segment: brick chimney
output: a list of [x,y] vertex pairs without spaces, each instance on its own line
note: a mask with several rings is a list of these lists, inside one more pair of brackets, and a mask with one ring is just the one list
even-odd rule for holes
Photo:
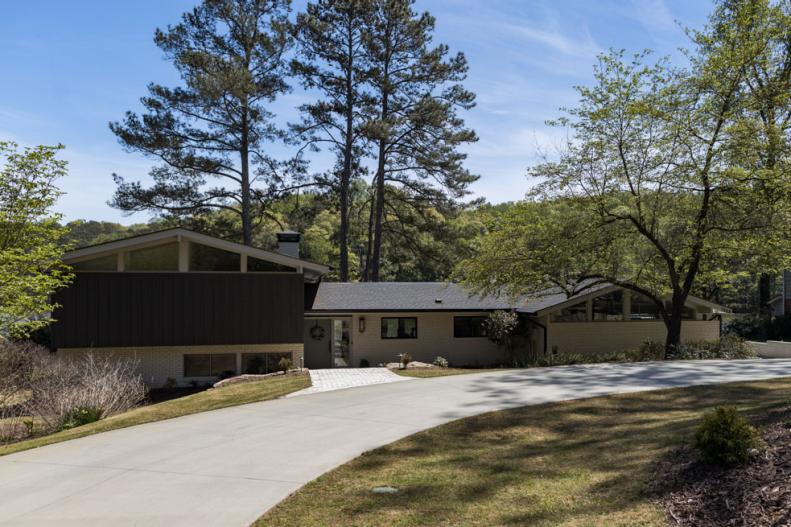
[[284,255],[296,258],[299,258],[299,247],[301,235],[300,233],[293,231],[283,231],[277,233],[278,248],[278,252]]

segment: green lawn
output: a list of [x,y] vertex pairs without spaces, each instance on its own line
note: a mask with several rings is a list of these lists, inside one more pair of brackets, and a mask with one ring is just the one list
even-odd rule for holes
[[489,368],[428,368],[424,369],[391,370],[400,375],[409,377],[424,378],[446,376],[463,374],[480,373],[490,371],[498,371],[501,369]]
[[[653,462],[680,443],[689,440],[703,412],[718,404],[734,404],[758,418],[770,408],[789,405],[791,379],[767,381],[611,396],[496,412],[457,421],[415,435],[367,453],[313,481],[259,519],[255,526],[410,526],[421,525],[642,526],[668,525],[663,512],[647,494],[646,481],[651,477]],[[371,488],[388,485],[400,490],[395,494],[373,494]]]
[[145,406],[86,425],[44,436],[0,446],[0,456],[67,440],[126,427],[222,408],[273,399],[310,386],[311,382],[307,373],[276,377],[261,381],[237,384],[221,388],[208,390],[183,397]]

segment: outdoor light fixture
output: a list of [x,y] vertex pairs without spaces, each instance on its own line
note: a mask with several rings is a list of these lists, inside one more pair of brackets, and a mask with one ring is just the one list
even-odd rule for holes
[[360,317],[359,320],[358,325],[358,329],[360,333],[364,333],[365,331],[366,325],[366,321],[365,317]]

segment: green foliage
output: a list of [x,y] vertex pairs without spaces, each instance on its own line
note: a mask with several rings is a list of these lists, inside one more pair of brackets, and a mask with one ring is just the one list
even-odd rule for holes
[[705,414],[702,422],[695,434],[695,446],[704,462],[711,464],[730,466],[745,462],[749,458],[750,450],[761,447],[761,442],[758,432],[737,411],[735,407],[717,407],[712,411]]
[[511,339],[518,325],[518,317],[517,313],[509,311],[499,310],[491,313],[484,322],[486,330],[487,336],[491,341],[500,346],[506,346],[510,345]]
[[70,410],[63,415],[60,429],[66,430],[80,426],[98,421],[102,418],[104,412],[102,408],[87,406],[81,406]]
[[286,357],[284,357],[279,360],[278,365],[279,370],[285,373],[292,369],[293,369],[293,362],[290,358]]
[[439,356],[438,356],[434,359],[433,364],[441,368],[448,368],[449,365],[448,360],[443,357]]
[[[667,348],[680,343],[683,304],[693,290],[720,290],[751,273],[772,271],[790,263],[786,243],[791,214],[787,166],[758,167],[742,156],[746,150],[763,148],[761,134],[732,134],[750,108],[743,97],[748,87],[743,74],[759,58],[755,45],[734,46],[720,39],[708,41],[699,38],[690,71],[672,68],[666,60],[650,61],[647,52],[627,60],[620,51],[600,56],[593,85],[579,88],[580,103],[554,124],[570,129],[572,138],[556,158],[531,167],[530,174],[541,180],[528,200],[494,222],[490,236],[481,241],[479,255],[459,265],[458,274],[473,290],[528,295],[554,287],[571,296],[600,283],[614,283],[652,298],[668,326]],[[754,144],[749,148],[743,143],[750,137]],[[665,298],[671,301],[671,309],[665,309]]]
[[755,350],[745,342],[744,338],[731,334],[725,334],[718,340],[687,342],[680,344],[669,351],[668,358],[675,360],[706,360],[719,359],[728,360],[749,359],[757,357]]
[[51,210],[60,194],[55,181],[66,175],[66,162],[55,158],[61,146],[26,148],[20,151],[15,143],[0,142],[0,339],[4,336],[23,337],[51,323],[50,312],[56,307],[50,300],[50,294],[69,283],[72,277],[67,267],[59,262],[65,248],[60,242],[66,230],[59,225],[60,215]]
[[364,358],[362,358],[359,363],[359,367],[362,368],[366,368],[370,367],[370,363],[368,359]]

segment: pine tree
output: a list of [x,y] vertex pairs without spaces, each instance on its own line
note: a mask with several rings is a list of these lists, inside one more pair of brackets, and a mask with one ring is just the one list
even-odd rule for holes
[[155,42],[180,73],[184,85],[173,88],[151,83],[148,88],[149,94],[140,100],[148,113],[140,115],[128,111],[122,122],[111,123],[110,128],[126,148],[163,161],[150,172],[155,184],[146,188],[139,182],[129,182],[114,174],[118,186],[111,205],[126,211],[151,210],[166,214],[185,216],[218,209],[233,211],[241,216],[243,243],[251,244],[254,221],[264,217],[267,201],[282,191],[290,168],[299,169],[299,163],[279,163],[266,152],[267,145],[285,136],[272,122],[273,115],[265,106],[289,88],[285,80],[287,62],[284,56],[292,41],[288,22],[289,0],[205,0],[190,12],[184,14],[179,24],[155,32]]
[[461,145],[478,139],[473,131],[464,127],[464,122],[458,115],[458,110],[473,108],[475,96],[460,84],[465,78],[468,67],[464,54],[450,55],[446,45],[431,47],[435,20],[429,13],[417,14],[412,10],[413,0],[376,0],[374,13],[367,25],[365,43],[366,61],[372,74],[370,82],[377,109],[377,118],[368,128],[369,137],[375,142],[377,162],[371,211],[365,280],[379,281],[382,253],[383,226],[388,212],[389,189],[397,189],[396,199],[422,209],[429,203],[439,203],[443,208],[466,194],[468,185],[478,179],[461,165],[466,156],[456,149]]
[[293,62],[294,70],[301,79],[305,88],[319,90],[323,99],[301,106],[302,121],[293,128],[314,148],[327,143],[336,156],[336,166],[319,182],[329,187],[338,195],[340,220],[339,237],[339,279],[344,282],[349,280],[349,217],[352,181],[362,170],[361,158],[368,151],[368,142],[363,134],[363,127],[372,117],[372,100],[364,89],[370,73],[364,69],[364,49],[363,44],[365,25],[370,16],[372,4],[370,0],[321,0],[307,5],[306,12],[297,16],[297,40],[299,44],[299,57]]

